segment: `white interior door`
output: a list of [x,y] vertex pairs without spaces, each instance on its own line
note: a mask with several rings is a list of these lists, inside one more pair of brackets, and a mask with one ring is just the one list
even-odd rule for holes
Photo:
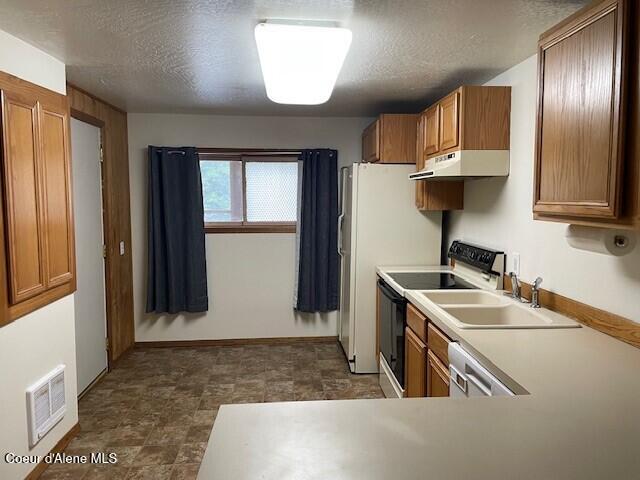
[[107,336],[106,317],[104,260],[103,258],[102,189],[100,156],[101,133],[100,128],[72,118],[71,123],[72,156],[76,247],[76,260],[77,290],[74,296],[78,394],[86,389],[107,367],[107,355],[105,341]]

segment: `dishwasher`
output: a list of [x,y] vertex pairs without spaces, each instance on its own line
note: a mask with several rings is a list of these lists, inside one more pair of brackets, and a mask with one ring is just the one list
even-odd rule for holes
[[503,384],[488,370],[483,366],[456,342],[451,342],[448,347],[450,382],[450,397],[494,396],[514,396],[515,394]]

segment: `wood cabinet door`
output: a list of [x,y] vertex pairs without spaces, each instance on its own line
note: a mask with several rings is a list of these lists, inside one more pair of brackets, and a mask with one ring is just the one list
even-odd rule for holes
[[74,239],[69,138],[69,120],[67,110],[41,102],[39,112],[39,117],[41,144],[41,158],[44,189],[44,237],[46,249],[46,265],[45,269],[47,287],[53,287],[71,281],[74,275],[75,266],[74,255]]
[[597,4],[542,36],[539,46],[538,108],[534,197],[534,212],[541,214],[584,217],[617,218],[620,213],[623,143],[625,91],[624,86],[628,29],[627,1],[609,0]]
[[[424,169],[425,161],[423,153],[424,133],[423,128],[425,117],[424,112],[418,116],[417,127],[416,150],[416,172]],[[419,181],[415,181],[415,204],[417,209],[421,210],[424,208],[425,200],[425,190],[424,188],[425,182]]]
[[380,130],[379,121],[375,121],[364,130],[362,137],[362,160],[365,162],[371,162],[371,163],[379,161],[380,157],[379,147],[380,145]]
[[432,397],[449,397],[449,376],[447,367],[443,364],[433,352],[430,349],[427,353],[427,396]]
[[439,151],[443,151],[455,147],[459,145],[459,92],[456,91],[446,97],[438,103],[439,111]]
[[426,362],[427,348],[425,344],[415,335],[411,329],[407,327],[405,330],[405,397],[422,397],[426,396],[427,377],[426,374]]
[[422,114],[423,120],[422,127],[423,155],[425,160],[430,156],[438,153],[440,149],[440,124],[439,119],[440,113],[440,109],[439,105],[434,105],[428,109]]
[[44,291],[46,287],[45,268],[45,249],[41,230],[43,222],[42,181],[41,169],[39,163],[40,151],[38,125],[38,105],[36,99],[3,90],[2,97],[3,166],[4,186],[4,194],[9,283],[9,302],[13,304],[26,300]]

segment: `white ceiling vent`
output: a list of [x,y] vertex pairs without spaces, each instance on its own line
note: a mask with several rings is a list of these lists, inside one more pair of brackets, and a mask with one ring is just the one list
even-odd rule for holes
[[65,379],[64,375],[65,365],[60,365],[37,382],[27,389],[27,406],[29,422],[29,436],[30,446],[32,447],[63,418],[66,409],[65,398]]

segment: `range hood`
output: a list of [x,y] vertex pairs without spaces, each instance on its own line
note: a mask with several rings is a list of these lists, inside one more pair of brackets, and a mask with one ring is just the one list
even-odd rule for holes
[[410,180],[450,179],[452,180],[468,178],[475,178],[509,176],[509,150],[459,150],[429,159],[423,169],[409,175]]

